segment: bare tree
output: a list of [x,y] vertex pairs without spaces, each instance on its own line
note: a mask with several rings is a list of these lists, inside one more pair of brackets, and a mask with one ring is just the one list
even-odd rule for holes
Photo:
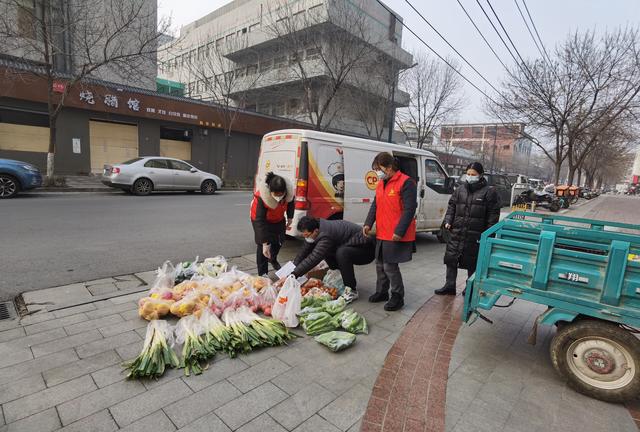
[[397,124],[404,133],[408,134],[407,126],[414,127],[417,133],[416,146],[421,148],[432,139],[434,133],[444,122],[453,117],[461,110],[464,100],[462,93],[462,83],[459,75],[451,68],[437,59],[431,58],[423,53],[414,53],[414,59],[416,65],[404,73],[401,85],[408,93],[410,97],[409,107],[399,112]]
[[242,64],[237,64],[231,61],[226,57],[227,53],[247,48],[246,38],[235,37],[218,44],[214,42],[207,43],[203,42],[198,44],[203,50],[199,49],[196,56],[190,58],[186,66],[189,73],[195,83],[195,91],[201,99],[212,101],[214,109],[219,113],[223,120],[223,126],[225,137],[225,142],[221,176],[226,180],[228,176],[229,154],[230,142],[234,124],[240,111],[245,108],[252,91],[263,75],[258,68],[258,54],[254,52],[246,53]]
[[525,123],[551,142],[534,142],[555,165],[555,180],[558,184],[563,163],[568,161],[568,181],[572,183],[577,170],[599,138],[609,126],[637,109],[640,90],[640,65],[638,53],[638,29],[627,28],[605,33],[597,38],[594,32],[575,33],[555,49],[553,61],[539,59],[520,64],[511,71],[505,81],[497,102],[488,101],[488,111],[502,118]]
[[[57,119],[71,90],[81,85],[83,80],[90,77],[108,79],[126,79],[132,76],[147,76],[153,78],[147,85],[152,85],[155,75],[158,38],[168,30],[169,23],[167,19],[157,20],[157,10],[155,2],[147,0],[29,0],[0,0],[0,42],[5,53],[31,65],[27,67],[16,67],[9,71],[13,78],[46,80],[48,90],[47,103],[49,122],[49,145],[47,157],[47,181],[53,181],[55,165]],[[63,85],[54,89],[54,81],[61,81]]]
[[[302,99],[304,111],[308,121],[317,130],[327,130],[338,116],[347,96],[342,91],[353,79],[355,72],[366,64],[371,64],[372,58],[380,41],[370,29],[367,17],[348,0],[338,0],[331,3],[331,7],[322,6],[299,10],[300,4],[280,1],[269,10],[266,25],[262,29],[277,42],[277,47],[274,54],[274,68],[282,67],[282,63],[288,62],[287,72],[290,76],[282,77],[277,81],[295,83]],[[276,93],[282,86],[275,82],[272,89]]]

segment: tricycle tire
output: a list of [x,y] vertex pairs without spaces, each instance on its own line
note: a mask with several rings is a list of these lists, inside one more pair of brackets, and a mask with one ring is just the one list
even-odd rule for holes
[[551,212],[558,212],[560,209],[560,205],[558,201],[553,201],[549,204],[549,208]]
[[550,349],[551,361],[557,372],[568,379],[569,385],[577,391],[594,398],[609,402],[622,402],[636,398],[640,393],[640,340],[616,324],[604,321],[587,319],[573,322],[559,328],[551,343]]

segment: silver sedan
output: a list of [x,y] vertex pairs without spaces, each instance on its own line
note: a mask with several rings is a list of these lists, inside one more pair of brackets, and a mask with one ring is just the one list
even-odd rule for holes
[[102,178],[102,183],[113,188],[118,188],[137,195],[147,195],[154,191],[200,191],[204,194],[213,194],[223,186],[223,181],[216,175],[202,171],[182,160],[164,157],[139,157],[119,164],[105,165]]

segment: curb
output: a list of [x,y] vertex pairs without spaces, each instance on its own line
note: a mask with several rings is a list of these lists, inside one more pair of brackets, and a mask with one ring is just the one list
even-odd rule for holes
[[[105,192],[106,193],[121,193],[122,190],[110,188],[59,188],[48,188],[34,189],[28,193],[58,193],[63,192],[70,193],[74,192],[91,193]],[[250,192],[254,189],[250,188],[223,188],[217,192]]]

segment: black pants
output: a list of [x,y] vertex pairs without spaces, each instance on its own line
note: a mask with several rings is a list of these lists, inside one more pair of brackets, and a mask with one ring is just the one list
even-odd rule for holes
[[281,246],[280,242],[273,242],[270,244],[271,260],[267,259],[263,254],[263,245],[257,245],[256,262],[257,264],[258,274],[262,276],[268,274],[268,264],[270,263],[275,270],[279,270],[281,266],[280,265],[277,260],[277,256],[280,250]]
[[379,254],[376,259],[376,271],[377,275],[376,290],[377,293],[388,293],[390,289],[392,295],[398,296],[403,299],[404,297],[404,287],[403,280],[398,263],[391,263],[385,262],[382,251],[382,247],[380,247]]
[[[458,266],[447,264],[445,288],[451,289],[455,290],[456,286],[458,270]],[[475,272],[475,268],[467,270],[469,279]]]
[[365,265],[370,263],[374,260],[375,254],[375,249],[372,247],[341,246],[335,251],[335,255],[327,256],[325,259],[330,269],[338,269],[340,270],[345,287],[349,287],[356,291],[357,288],[357,282],[355,276],[354,265]]

